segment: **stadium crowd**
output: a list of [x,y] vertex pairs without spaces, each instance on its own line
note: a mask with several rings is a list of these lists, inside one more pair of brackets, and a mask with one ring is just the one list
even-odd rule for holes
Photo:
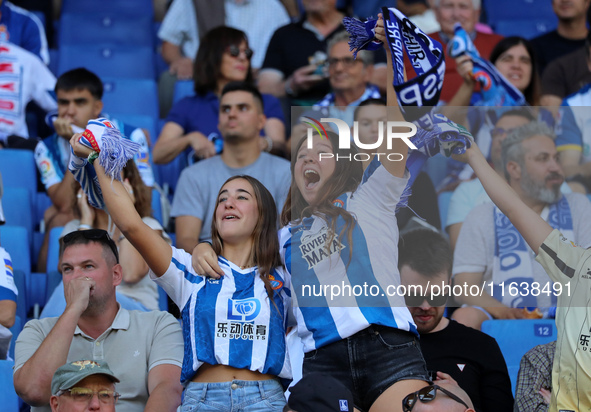
[[0,0],[0,388],[0,401],[5,411],[340,411],[379,412],[392,411],[559,412],[591,410],[590,310],[591,254],[591,59],[590,0],[89,0]]

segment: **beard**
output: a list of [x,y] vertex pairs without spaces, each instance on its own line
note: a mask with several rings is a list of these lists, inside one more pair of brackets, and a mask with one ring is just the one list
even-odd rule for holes
[[82,315],[88,317],[95,317],[99,315],[104,312],[108,302],[112,297],[105,294],[106,295],[94,295],[90,297],[88,305],[86,309]]
[[523,173],[520,184],[521,188],[527,196],[545,203],[551,204],[556,202],[561,198],[562,194],[560,190],[561,184],[554,185],[551,189],[545,186],[545,181],[556,178],[564,178],[561,174],[553,172],[546,177],[543,183],[532,180],[527,173]]

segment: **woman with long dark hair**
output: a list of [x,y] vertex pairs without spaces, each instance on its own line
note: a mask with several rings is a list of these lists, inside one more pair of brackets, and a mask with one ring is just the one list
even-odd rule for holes
[[[541,90],[540,79],[538,73],[538,66],[533,48],[528,40],[517,36],[512,36],[501,39],[492,51],[489,59],[503,77],[524,95],[527,105],[534,106],[539,105]],[[474,92],[475,79],[472,74],[473,65],[469,56],[465,54],[456,58],[458,72],[464,80],[456,94],[449,103],[449,106],[469,106],[471,101],[475,99]]]
[[[202,158],[212,157],[222,151],[223,143],[218,127],[219,97],[224,86],[232,81],[241,81],[254,82],[250,62],[253,52],[249,47],[245,32],[226,26],[221,26],[209,31],[202,39],[194,63],[193,75],[195,95],[186,97],[176,102],[167,117],[166,122],[153,149],[154,163],[168,163],[186,150],[189,163]],[[261,146],[266,150],[283,150],[285,139],[284,117],[279,100],[271,95],[263,95],[264,111],[267,118],[263,132],[264,136],[261,140]]]

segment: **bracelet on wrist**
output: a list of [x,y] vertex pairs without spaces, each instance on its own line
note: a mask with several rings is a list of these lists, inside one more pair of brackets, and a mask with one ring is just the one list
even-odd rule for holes
[[95,151],[93,151],[88,155],[87,159],[90,164],[94,164],[92,163],[99,157],[99,153]]
[[88,230],[92,229],[92,226],[87,224],[79,224],[78,229],[79,230]]

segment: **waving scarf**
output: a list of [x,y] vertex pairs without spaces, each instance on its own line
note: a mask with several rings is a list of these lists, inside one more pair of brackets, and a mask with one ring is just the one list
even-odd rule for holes
[[[474,139],[468,131],[452,122],[444,116],[433,112],[433,108],[437,106],[443,84],[445,69],[445,62],[442,44],[429,37],[396,8],[382,8],[387,39],[392,56],[393,70],[393,86],[397,94],[399,104],[406,120],[411,121],[417,125],[417,135],[411,139],[418,149],[410,152],[407,162],[411,177],[397,207],[406,207],[411,186],[427,158],[440,153],[448,157],[453,153],[463,154]],[[343,23],[350,35],[349,46],[355,57],[359,50],[378,50],[383,44],[375,39],[375,27],[378,20],[368,20],[364,23],[352,18],[345,18]],[[410,60],[417,76],[407,81],[404,80],[404,56],[405,52]]]
[[[126,164],[140,149],[139,144],[123,138],[120,132],[108,119],[100,118],[89,121],[80,139],[80,143],[92,149],[99,154],[97,160],[104,169],[107,176],[120,181],[122,170]],[[72,151],[69,164],[69,169],[80,184],[87,197],[91,206],[98,208],[104,208],[105,206],[100,185],[93,166],[84,158],[77,157]]]
[[481,93],[476,95],[476,100],[471,103],[475,106],[522,106],[527,104],[522,93],[509,82],[496,68],[493,64],[486,60],[481,58],[469,35],[458,22],[454,28],[454,36],[448,46],[448,53],[451,57],[456,58],[466,53],[471,59],[473,63],[473,69],[472,73],[476,81],[480,82],[481,88]]

